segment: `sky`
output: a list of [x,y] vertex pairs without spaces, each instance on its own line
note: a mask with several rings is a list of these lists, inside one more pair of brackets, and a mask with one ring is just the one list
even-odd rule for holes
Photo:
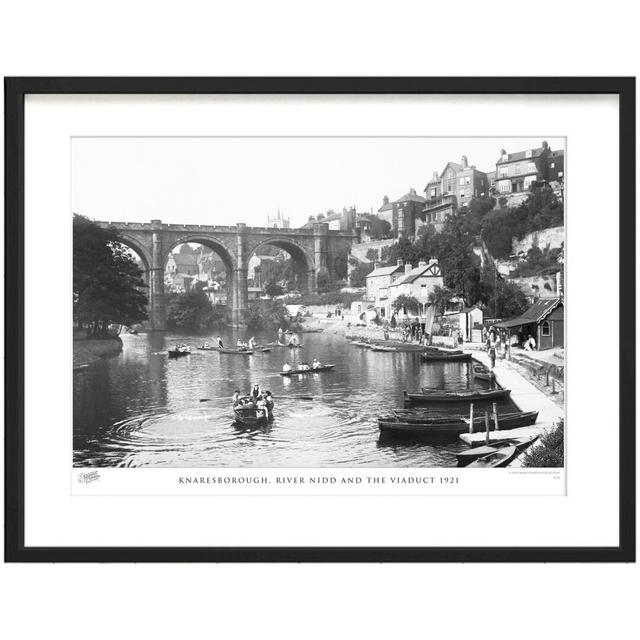
[[187,138],[101,138],[83,137],[72,139],[72,211],[96,220],[131,222],[146,222],[157,218],[166,223],[227,225],[243,222],[250,226],[267,226],[267,216],[274,216],[279,209],[295,228],[305,223],[309,216],[355,205],[358,212],[377,211],[385,194],[393,201],[414,187],[420,196],[434,171],[441,172],[448,161],[460,162],[463,155],[481,171],[492,171],[503,147],[508,153],[539,147],[543,139],[555,150],[565,148],[564,138],[438,138],[431,137],[391,138],[370,137],[358,138],[273,138],[209,137]]

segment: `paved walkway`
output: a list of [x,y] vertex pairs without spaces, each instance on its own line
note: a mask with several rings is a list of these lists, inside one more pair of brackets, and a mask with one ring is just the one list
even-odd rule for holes
[[[495,432],[490,432],[490,441],[512,437],[525,436],[540,434],[553,427],[558,420],[563,417],[563,409],[527,380],[522,375],[513,364],[506,360],[497,360],[494,371],[497,381],[502,387],[510,389],[512,401],[523,411],[539,411],[538,420],[534,426]],[[470,446],[484,444],[486,437],[485,432],[470,434],[463,434],[459,437]],[[489,367],[491,363],[486,352],[477,351],[472,354],[474,358]]]

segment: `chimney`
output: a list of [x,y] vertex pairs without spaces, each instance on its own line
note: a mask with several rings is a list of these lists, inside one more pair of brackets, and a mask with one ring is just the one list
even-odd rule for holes
[[438,259],[434,257],[431,257],[429,260],[429,265],[436,264],[438,263]]
[[436,181],[439,179],[439,175],[437,171],[434,171],[433,174],[432,178],[435,182]]
[[315,220],[315,217],[312,215],[310,215],[308,219],[309,223],[310,222]]
[[412,195],[416,195],[416,191],[415,188],[411,187],[409,193]]
[[556,273],[556,296],[560,298],[563,298],[563,275],[562,270],[561,270]]
[[463,168],[468,168],[468,160],[467,156],[462,155],[462,161],[461,163]]
[[389,199],[388,195],[384,195],[386,196],[383,196],[383,206],[389,204]]
[[409,274],[412,270],[412,266],[410,263],[406,263],[404,266],[405,271],[405,275]]
[[400,267],[404,266],[404,260],[401,258],[400,257],[397,261],[397,266]]
[[424,260],[420,260],[418,265],[420,268],[428,266],[427,265],[427,264]]

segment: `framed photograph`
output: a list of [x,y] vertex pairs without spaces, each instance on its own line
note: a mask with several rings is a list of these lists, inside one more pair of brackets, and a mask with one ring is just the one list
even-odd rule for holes
[[274,562],[635,561],[635,78],[6,78],[5,82],[6,366],[6,556],[7,561]]

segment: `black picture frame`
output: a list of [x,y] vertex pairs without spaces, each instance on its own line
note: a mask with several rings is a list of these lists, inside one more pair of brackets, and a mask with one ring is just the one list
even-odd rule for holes
[[[635,469],[635,332],[628,327],[635,327],[635,77],[358,77],[41,77],[5,78],[5,487],[5,561],[14,562],[635,562],[636,514]],[[619,493],[619,545],[610,547],[296,547],[217,547],[213,548],[193,547],[26,547],[24,539],[24,372],[24,132],[24,106],[26,94],[229,94],[615,94],[619,97],[620,225],[620,336],[624,336],[624,350],[618,345],[620,358]]]

